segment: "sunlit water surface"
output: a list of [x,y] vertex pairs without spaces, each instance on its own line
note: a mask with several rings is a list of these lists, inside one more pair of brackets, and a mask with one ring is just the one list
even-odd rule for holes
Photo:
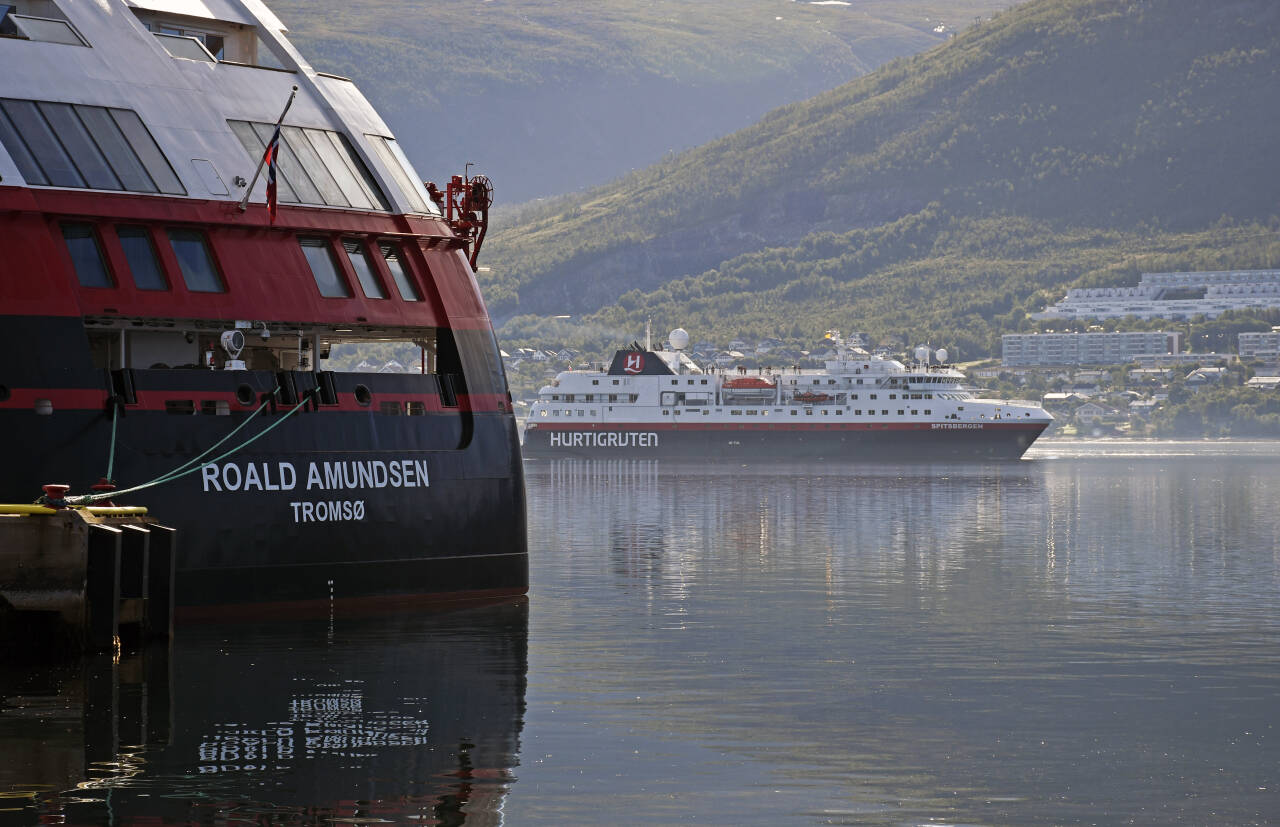
[[9,672],[0,690],[0,824],[68,823],[490,824],[1266,824],[1280,816],[1280,444],[1041,442],[1023,462],[963,465],[712,465],[639,462],[527,462],[532,587],[528,603],[431,615],[181,628],[171,658]]

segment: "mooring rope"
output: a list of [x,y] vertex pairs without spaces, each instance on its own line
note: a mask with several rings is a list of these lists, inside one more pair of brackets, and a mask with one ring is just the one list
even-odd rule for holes
[[203,465],[218,462],[245,448],[277,427],[309,402],[320,391],[317,387],[303,393],[298,403],[266,428],[208,462],[202,462],[203,458],[218,448],[256,418],[263,408],[274,401],[274,397],[281,389],[277,387],[246,420],[216,443],[197,456],[174,469],[148,482],[127,489],[91,494],[64,497],[64,502],[68,505],[83,505],[126,495],[175,480],[200,470]]
[[113,412],[112,417],[111,439],[110,440],[108,461],[105,479],[109,484],[112,479],[117,430],[117,424],[122,401],[114,395],[111,399]]

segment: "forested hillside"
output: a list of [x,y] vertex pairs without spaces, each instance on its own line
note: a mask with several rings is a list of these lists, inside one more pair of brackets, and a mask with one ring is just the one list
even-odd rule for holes
[[852,0],[834,4],[768,0],[599,0],[580,3],[510,0],[271,0],[270,6],[290,28],[292,39],[316,69],[353,77],[388,122],[423,176],[440,181],[472,161],[495,181],[500,206],[599,184],[752,123],[769,109],[828,90],[895,57],[924,51],[980,17],[1009,6],[1013,0]]
[[[487,252],[486,294],[494,315],[584,313],[600,330],[635,329],[651,314],[661,330],[681,323],[699,337],[817,332],[831,325],[943,341],[963,339],[965,353],[990,353],[1000,333],[1026,325],[1023,313],[1072,284],[1134,281],[1141,270],[1278,266],[1280,95],[1280,5],[1268,0],[1034,0],[981,23],[927,53],[899,60],[829,93],[772,111],[757,124],[585,194],[528,211],[492,236]],[[528,331],[532,322],[524,318],[507,329]]]

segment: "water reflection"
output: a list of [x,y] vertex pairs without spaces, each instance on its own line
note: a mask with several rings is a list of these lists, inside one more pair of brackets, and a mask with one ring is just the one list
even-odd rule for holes
[[[1136,451],[984,465],[723,465],[556,462],[528,466],[535,605],[551,607],[540,625],[534,697],[555,698],[558,718],[584,719],[617,739],[629,775],[643,777],[705,819],[732,811],[735,824],[796,819],[896,825],[936,821],[985,824],[1099,821],[1242,823],[1280,811],[1280,743],[1273,739],[1280,682],[1280,476],[1277,449],[1191,457]],[[550,739],[558,755],[599,748],[558,732],[551,740],[536,702],[530,716],[531,751]],[[524,821],[552,821],[557,806],[525,787],[507,809]],[[637,823],[690,820],[655,803],[628,798]],[[556,779],[539,764],[521,775],[553,788]],[[578,776],[574,794],[595,786]],[[603,794],[583,806],[608,806]]]
[[384,821],[461,825],[501,823],[503,803],[513,781],[523,723],[527,661],[528,605],[523,602],[430,614],[311,622],[182,627],[172,650],[151,650],[113,662],[110,657],[12,673],[1,685],[0,742],[5,745],[0,762],[0,824],[112,824],[142,822],[296,824],[370,823]]

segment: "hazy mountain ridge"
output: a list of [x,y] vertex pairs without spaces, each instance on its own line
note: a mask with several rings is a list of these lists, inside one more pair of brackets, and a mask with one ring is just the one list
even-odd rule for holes
[[588,4],[519,0],[347,0],[272,0],[272,6],[290,28],[292,38],[316,68],[353,77],[389,123],[424,177],[440,180],[472,161],[495,181],[500,205],[581,189],[749,124],[770,108],[831,88],[898,55],[914,53],[943,40],[951,30],[1009,4],[1007,0],[852,0],[852,6],[819,6],[782,0],[601,0]]
[[[1257,0],[1203,6],[1192,0],[1039,0],[1013,9],[920,56],[905,58],[826,94],[773,111],[757,124],[593,191],[570,206],[530,211],[492,237],[487,295],[495,312],[582,313],[626,299],[599,318],[634,325],[637,314],[682,309],[679,296],[702,295],[704,322],[722,328],[751,301],[735,289],[769,290],[775,316],[830,316],[836,309],[816,300],[829,281],[832,299],[853,299],[849,286],[894,277],[923,279],[914,296],[899,294],[858,310],[879,320],[927,316],[953,330],[980,317],[976,335],[990,347],[991,316],[1129,255],[1160,256],[1166,248],[1201,257],[1207,247],[1243,267],[1270,249],[1269,242],[1218,240],[1202,231],[1225,215],[1264,234],[1275,211],[1280,171],[1271,158],[1280,130],[1275,91],[1280,82],[1280,5]],[[950,266],[969,273],[987,252],[946,229],[961,226],[982,236],[1004,226],[1022,227],[1035,250],[1001,266],[1000,284],[951,278]],[[1097,254],[1078,258],[1072,238],[1098,237]],[[902,245],[903,224],[929,229]],[[932,303],[949,303],[951,315],[938,318]],[[1073,262],[1060,271],[1053,259]],[[1010,294],[992,302],[990,291]]]

